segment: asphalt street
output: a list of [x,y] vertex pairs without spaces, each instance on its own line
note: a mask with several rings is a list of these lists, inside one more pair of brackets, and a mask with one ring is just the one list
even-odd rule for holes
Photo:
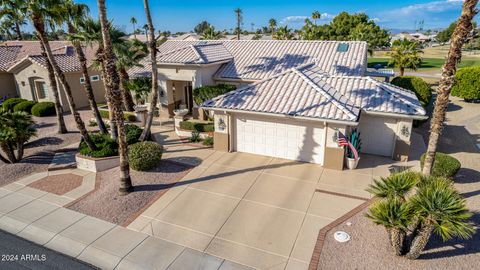
[[35,270],[84,270],[99,269],[95,267],[71,257],[54,251],[34,243],[18,237],[7,232],[0,230],[0,269],[5,270],[13,269],[18,270],[34,269]]

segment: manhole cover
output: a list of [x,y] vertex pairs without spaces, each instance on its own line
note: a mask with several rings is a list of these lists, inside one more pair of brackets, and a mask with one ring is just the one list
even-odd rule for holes
[[343,231],[338,231],[334,233],[334,239],[339,242],[344,243],[342,242],[346,242],[350,240],[350,235],[347,233]]

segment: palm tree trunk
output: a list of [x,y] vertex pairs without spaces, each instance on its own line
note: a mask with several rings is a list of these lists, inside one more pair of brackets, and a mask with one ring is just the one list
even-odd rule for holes
[[405,253],[404,252],[405,232],[403,230],[396,228],[392,228],[390,233],[391,239],[391,243],[396,255],[399,256],[403,255]]
[[120,168],[121,172],[119,193],[123,196],[134,190],[133,189],[129,171],[128,153],[124,123],[122,105],[122,95],[119,86],[119,79],[114,60],[114,55],[109,31],[109,27],[106,13],[105,0],[98,0],[99,18],[101,23],[102,29],[103,45],[104,49],[103,58],[105,66],[105,70],[107,75],[105,79],[108,86],[110,100],[113,104],[114,114],[115,119],[117,122],[120,163]]
[[57,123],[57,129],[58,127],[57,133],[60,134],[64,134],[68,132],[67,128],[66,127],[63,115],[63,108],[60,103],[59,92],[57,83],[54,72],[53,67],[48,58],[46,52],[46,50],[43,43],[41,42],[40,41],[41,46],[42,54],[46,59],[46,66],[49,78],[50,88],[51,86],[53,96],[56,113]]
[[152,69],[152,78],[151,101],[150,106],[147,117],[145,127],[139,139],[141,141],[145,141],[149,136],[150,138],[151,128],[153,121],[154,114],[158,100],[158,72],[156,59],[157,51],[156,45],[154,28],[150,12],[148,0],[144,0],[144,6],[147,19],[147,23],[149,27],[149,34],[150,38],[149,47]]
[[16,146],[17,153],[16,158],[17,160],[21,160],[23,158],[24,152],[24,143],[17,143],[17,148]]
[[99,47],[97,50],[96,54],[97,60],[100,64],[102,76],[105,79],[103,80],[106,93],[106,97],[107,105],[109,112],[109,119],[111,134],[111,138],[116,141],[118,138],[118,132],[116,123],[114,115],[113,106],[114,106],[109,93],[110,93],[110,85],[106,83],[107,74],[103,58],[104,56],[104,52],[103,45],[99,43]]
[[409,252],[406,254],[406,258],[411,259],[417,259],[421,254],[428,242],[432,234],[433,230],[433,226],[430,224],[425,224],[419,231],[418,233],[412,241]]
[[405,68],[404,67],[400,67],[400,75],[401,77],[404,76]]
[[[81,67],[82,75],[84,78],[84,87],[89,104],[92,111],[96,120],[98,126],[101,133],[105,134],[109,133],[102,119],[94,96],[93,89],[89,75],[87,65],[87,61],[84,53],[79,42],[71,42],[73,44]],[[70,34],[74,34],[73,25],[69,24],[68,27]]]
[[77,127],[81,134],[84,140],[88,147],[92,150],[96,149],[95,145],[91,139],[85,127],[85,125],[78,112],[71,92],[70,86],[66,80],[64,73],[60,69],[54,57],[45,34],[43,18],[34,13],[32,16],[32,21],[40,39],[40,42],[42,42],[46,52],[47,58],[50,62],[53,68],[54,72],[56,76],[59,80],[62,85],[64,92],[65,92],[70,109],[76,123]]
[[17,37],[18,40],[22,40],[23,39],[20,27],[20,25],[16,20],[15,23],[15,30]]
[[119,71],[120,80],[122,88],[122,97],[124,105],[126,111],[134,111],[134,105],[133,99],[130,92],[127,88],[126,86],[128,81],[129,81],[129,76],[127,72],[123,66]]
[[445,119],[446,110],[449,102],[449,98],[455,75],[457,69],[457,65],[461,59],[461,50],[472,28],[472,20],[477,13],[476,6],[479,0],[464,0],[463,5],[462,12],[451,38],[450,48],[444,65],[442,69],[442,75],[437,92],[437,96],[431,123],[429,140],[423,169],[422,170],[425,175],[430,175],[434,163],[437,146],[441,133]]
[[17,160],[15,156],[13,148],[8,144],[4,143],[3,142],[0,146],[1,149],[3,150],[7,157],[9,161],[10,162],[7,162],[12,164],[17,162]]

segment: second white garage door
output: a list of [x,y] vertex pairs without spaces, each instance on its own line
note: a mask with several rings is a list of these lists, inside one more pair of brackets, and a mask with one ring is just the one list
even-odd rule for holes
[[323,164],[325,137],[325,127],[320,123],[299,121],[252,116],[247,116],[239,115],[235,117],[235,130],[234,149],[237,151],[288,159]]

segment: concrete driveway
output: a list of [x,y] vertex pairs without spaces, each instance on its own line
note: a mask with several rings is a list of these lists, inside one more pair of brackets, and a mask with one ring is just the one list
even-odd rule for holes
[[[360,169],[353,171],[336,171],[325,169],[318,165],[298,162],[242,153],[224,153],[177,143],[170,137],[163,159],[197,165],[189,174],[151,206],[128,227],[132,229],[197,250],[248,266],[261,269],[307,269],[320,229],[364,202],[370,196],[364,190],[372,181],[373,175],[385,175],[392,160],[365,156]],[[163,137],[169,131],[164,131]]]

